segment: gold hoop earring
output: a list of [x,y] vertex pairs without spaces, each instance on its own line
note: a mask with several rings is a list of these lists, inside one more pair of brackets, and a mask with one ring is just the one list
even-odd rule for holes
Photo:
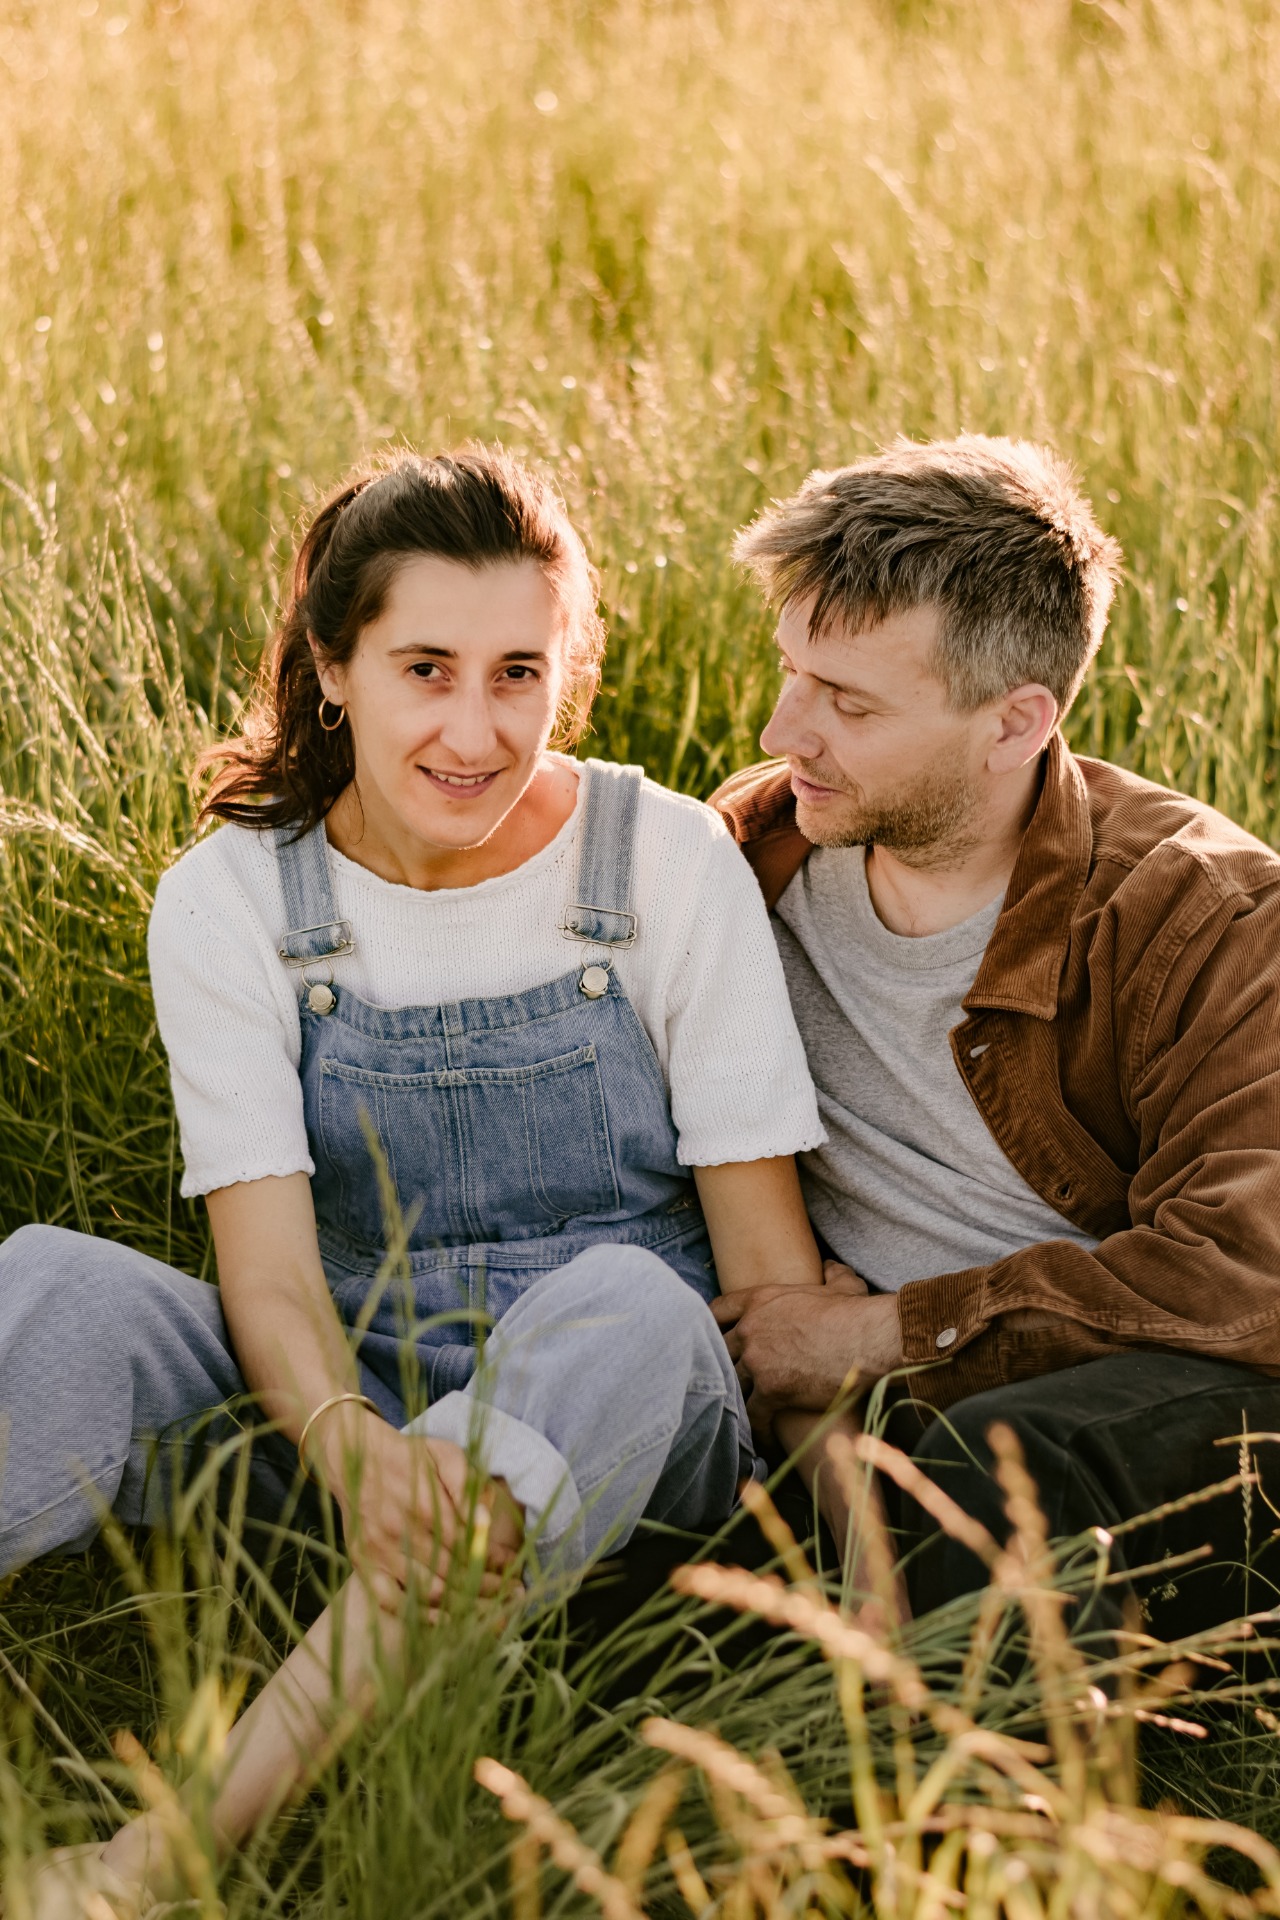
[[335,732],[341,727],[346,717],[345,705],[337,707],[338,717],[333,723],[327,723],[325,717],[325,710],[327,706],[336,704],[329,701],[327,697],[322,694],[318,709],[318,719],[321,729],[327,733]]

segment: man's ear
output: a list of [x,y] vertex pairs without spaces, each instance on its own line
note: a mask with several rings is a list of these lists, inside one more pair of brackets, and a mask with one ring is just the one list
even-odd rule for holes
[[1027,683],[1010,691],[995,707],[998,730],[987,758],[987,769],[994,773],[1012,773],[1039,757],[1057,724],[1059,716],[1057,699],[1048,688],[1038,683]]

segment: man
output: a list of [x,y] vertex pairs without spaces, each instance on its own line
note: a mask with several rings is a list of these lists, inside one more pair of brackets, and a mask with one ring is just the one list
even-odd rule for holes
[[[809,481],[741,534],[736,550],[776,608],[784,686],[761,742],[775,760],[731,779],[715,798],[764,887],[830,1140],[802,1164],[811,1216],[836,1258],[821,1291],[770,1290],[716,1307],[760,1425],[782,1408],[826,1408],[852,1372],[863,1387],[905,1366],[913,1398],[943,1410],[913,1447],[929,1474],[997,1534],[1004,1524],[985,1436],[998,1419],[1018,1433],[1056,1536],[1113,1526],[1231,1475],[1243,1432],[1280,1430],[1280,858],[1209,807],[1068,750],[1059,730],[1102,638],[1120,559],[1064,465],[1046,448],[968,436],[946,444],[905,444]],[[1272,1528],[1273,1514],[1238,1490],[1150,1525],[1127,1544],[1130,1568],[1209,1543],[1212,1563],[1161,1581],[1155,1622],[1168,1634],[1271,1601],[1274,1589],[1237,1571]],[[912,1601],[923,1610],[987,1578],[976,1558],[936,1533],[912,1563]]]

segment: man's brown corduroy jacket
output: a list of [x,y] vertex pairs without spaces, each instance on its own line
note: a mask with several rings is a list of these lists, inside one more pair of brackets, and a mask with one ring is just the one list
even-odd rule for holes
[[[918,1278],[898,1295],[906,1361],[948,1359],[930,1378],[929,1398],[938,1404],[1124,1349],[1166,1347],[1237,1362],[1280,1375],[1280,857],[1210,808],[1102,762],[1076,758],[1056,734],[1045,756],[1043,786],[996,926],[951,1042],[955,1063],[993,1136],[1027,1181],[1059,1213],[1101,1241],[1092,1252],[1064,1239],[1028,1247],[988,1266]],[[736,775],[713,798],[774,904],[810,849],[796,827],[786,768],[775,762]]]

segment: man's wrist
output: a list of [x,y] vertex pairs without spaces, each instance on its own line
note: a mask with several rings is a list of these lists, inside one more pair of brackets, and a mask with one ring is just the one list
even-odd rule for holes
[[851,1383],[865,1390],[903,1364],[902,1332],[896,1294],[868,1296],[854,1297],[849,1300],[851,1339],[849,1343]]
[[898,1297],[894,1294],[883,1295],[884,1348],[879,1378],[903,1366],[904,1359],[902,1331]]

